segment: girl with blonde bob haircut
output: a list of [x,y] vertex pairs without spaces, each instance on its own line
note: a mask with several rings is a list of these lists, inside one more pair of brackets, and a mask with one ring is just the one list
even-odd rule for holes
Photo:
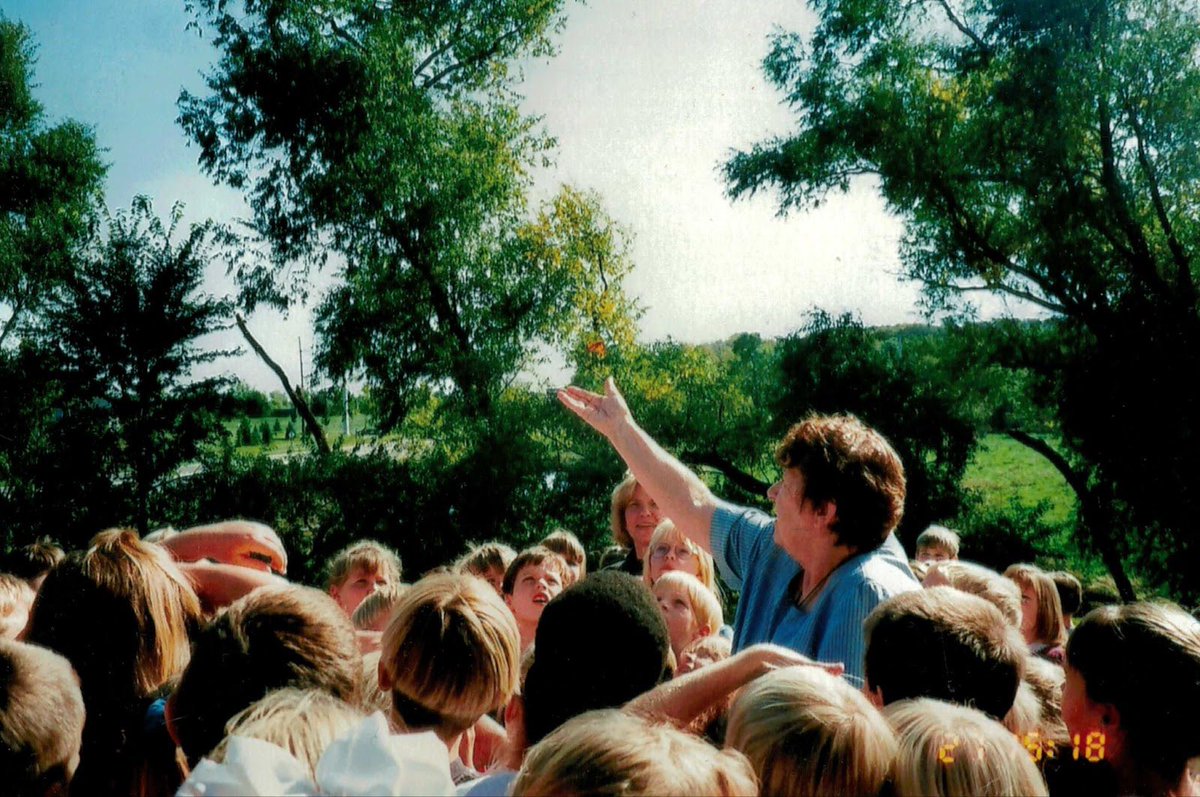
[[717,589],[714,560],[711,555],[682,534],[670,520],[665,520],[657,526],[648,544],[643,561],[643,579],[647,585],[652,587],[657,579],[666,572],[677,570],[689,573],[697,578],[716,595]]
[[478,577],[442,572],[425,578],[406,589],[393,611],[391,621],[383,635],[378,672],[380,688],[391,695],[393,722],[410,731],[431,729],[451,748],[458,737],[484,715],[505,705],[519,687],[520,657],[520,637],[515,619],[496,592]]
[[897,701],[883,711],[895,730],[899,745],[893,780],[894,797],[967,797],[1048,795],[1047,787],[1030,754],[1012,733],[999,723],[976,710],[927,698]]
[[1022,595],[1022,619],[1020,628],[1031,653],[1061,664],[1063,663],[1063,647],[1067,640],[1067,632],[1062,616],[1061,602],[1054,581],[1048,574],[1031,564],[1015,564],[1006,569],[1002,575],[1017,583]]
[[766,674],[743,688],[729,714],[725,745],[746,755],[758,776],[763,794],[804,796],[829,795],[879,795],[890,777],[897,748],[896,735],[863,694],[841,679],[815,667],[789,667]]
[[510,792],[515,797],[537,797],[543,795],[620,795],[624,797],[643,795],[758,795],[758,789],[752,769],[744,756],[732,750],[719,751],[697,738],[668,725],[658,724],[613,708],[587,712],[562,725],[530,750]]

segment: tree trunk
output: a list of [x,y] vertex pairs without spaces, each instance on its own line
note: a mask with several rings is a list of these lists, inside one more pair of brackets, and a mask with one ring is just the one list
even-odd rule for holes
[[1112,514],[1088,486],[1086,477],[1073,468],[1065,457],[1044,441],[1020,430],[1004,430],[1008,436],[1046,458],[1065,478],[1076,494],[1080,507],[1082,523],[1099,550],[1103,561],[1113,578],[1121,599],[1130,602],[1138,600],[1135,591],[1126,573],[1114,540],[1115,536],[1111,521]]
[[323,454],[331,453],[331,448],[320,424],[317,420],[300,392],[290,384],[285,372],[266,352],[249,331],[242,316],[239,314],[234,317],[238,327],[251,347],[265,364],[277,375],[281,382],[287,395],[292,402],[319,451]]

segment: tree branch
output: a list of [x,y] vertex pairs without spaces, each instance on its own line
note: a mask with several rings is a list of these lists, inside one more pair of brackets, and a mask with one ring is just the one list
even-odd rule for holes
[[1144,234],[1131,215],[1126,200],[1124,191],[1117,174],[1111,115],[1107,99],[1102,93],[1097,108],[1102,159],[1101,183],[1117,224],[1121,228],[1130,244],[1132,256],[1129,260],[1134,274],[1139,277],[1148,289],[1152,289],[1160,295],[1170,294],[1157,271]]
[[1084,525],[1088,528],[1115,583],[1122,600],[1128,602],[1137,601],[1136,593],[1126,573],[1113,541],[1112,514],[1089,487],[1086,476],[1072,467],[1065,457],[1046,442],[1018,429],[1006,429],[1005,434],[1044,457],[1062,474],[1077,496]]
[[941,6],[950,22],[962,33],[966,36],[986,55],[990,56],[992,53],[991,49],[983,39],[978,36],[975,32],[962,23],[954,13],[946,0],[937,0],[939,6]]
[[1190,260],[1175,232],[1168,215],[1160,192],[1158,176],[1146,148],[1144,129],[1132,108],[1127,107],[1126,113],[1135,134],[1139,164],[1147,180],[1150,189],[1152,201],[1159,224],[1165,236],[1177,268],[1179,282],[1182,288],[1186,291],[1189,305],[1194,308],[1197,300],[1196,288],[1191,272]]
[[330,14],[324,14],[319,11],[314,11],[318,18],[327,24],[335,36],[355,48],[364,55],[369,54],[367,47],[338,23]]
[[692,450],[681,452],[680,458],[689,464],[702,465],[713,468],[724,475],[731,483],[749,493],[760,496],[764,495],[771,485],[753,476],[740,468],[714,450],[709,449],[704,451]]
[[266,352],[250,332],[244,320],[240,314],[236,314],[235,319],[237,326],[248,343],[260,358],[279,378],[289,398],[301,417],[305,426],[317,447],[322,454],[331,454],[331,448],[323,430],[303,397],[297,389],[292,386],[283,370]]

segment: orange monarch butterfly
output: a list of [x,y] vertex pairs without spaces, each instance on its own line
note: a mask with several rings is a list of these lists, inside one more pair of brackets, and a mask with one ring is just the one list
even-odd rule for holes
[[587,344],[587,349],[588,353],[602,359],[606,356],[606,344],[601,340],[597,340]]

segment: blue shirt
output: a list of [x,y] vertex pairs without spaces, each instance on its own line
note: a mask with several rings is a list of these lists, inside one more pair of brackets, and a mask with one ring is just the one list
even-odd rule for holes
[[906,555],[892,533],[879,548],[854,556],[835,569],[807,609],[798,608],[793,584],[799,585],[802,569],[773,539],[775,519],[758,510],[718,502],[710,528],[711,551],[721,573],[729,585],[741,592],[734,625],[734,652],[763,641],[783,645],[817,661],[843,663],[847,680],[859,687],[863,686],[865,646],[863,621],[876,606],[892,596],[921,588],[908,566]]

